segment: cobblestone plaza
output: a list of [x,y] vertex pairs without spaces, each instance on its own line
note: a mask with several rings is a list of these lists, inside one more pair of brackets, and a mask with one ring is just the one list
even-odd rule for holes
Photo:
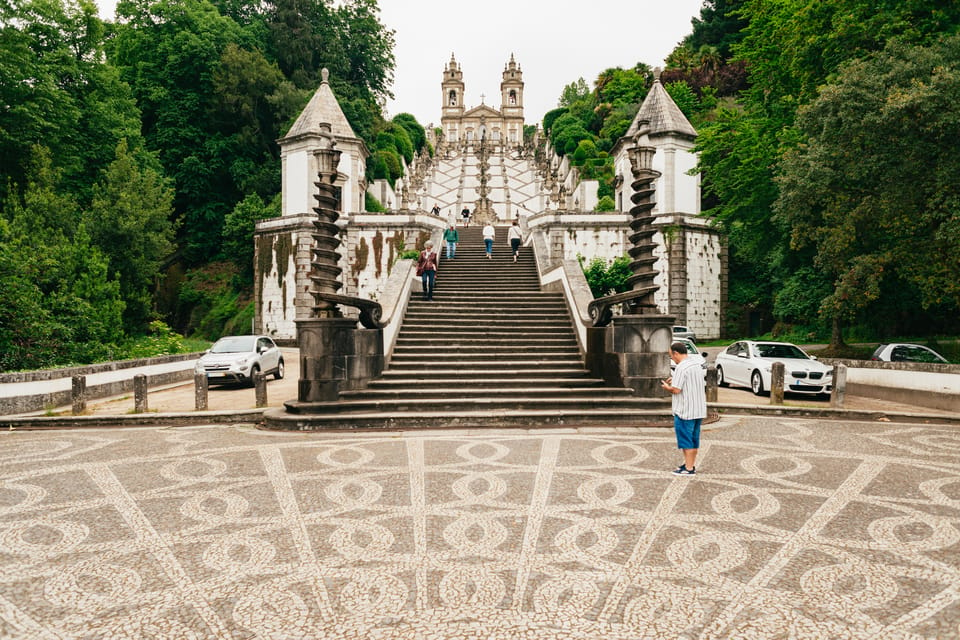
[[728,417],[705,432],[696,478],[674,477],[669,471],[681,461],[668,429],[305,434],[259,432],[250,426],[0,433],[0,638],[236,638],[509,639],[612,638],[960,638],[960,432],[951,426]]

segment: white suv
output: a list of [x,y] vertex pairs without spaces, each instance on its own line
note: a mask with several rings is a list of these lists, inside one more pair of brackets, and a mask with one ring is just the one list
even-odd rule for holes
[[222,337],[196,362],[195,371],[198,375],[206,374],[209,383],[223,383],[238,382],[253,385],[255,373],[263,371],[264,375],[272,374],[278,380],[284,377],[284,363],[281,351],[270,337],[264,336],[247,335]]

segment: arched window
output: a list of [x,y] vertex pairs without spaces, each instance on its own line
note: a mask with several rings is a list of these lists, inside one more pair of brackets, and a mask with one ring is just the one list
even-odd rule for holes
[[449,93],[449,105],[452,106],[456,106],[457,104],[457,95],[455,90],[451,90]]
[[509,104],[512,105],[516,105],[517,103],[517,95],[515,90],[511,90],[509,94]]

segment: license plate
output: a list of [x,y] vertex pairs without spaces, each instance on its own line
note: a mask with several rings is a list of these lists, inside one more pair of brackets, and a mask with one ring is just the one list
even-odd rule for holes
[[209,379],[210,378],[224,377],[227,375],[223,372],[210,372],[207,374]]

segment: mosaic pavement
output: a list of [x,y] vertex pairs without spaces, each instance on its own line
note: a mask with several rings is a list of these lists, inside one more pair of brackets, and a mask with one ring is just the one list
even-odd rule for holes
[[960,638],[960,431],[946,427],[731,418],[706,434],[697,478],[676,478],[668,470],[680,461],[669,430],[582,430],[349,435],[261,433],[247,427],[0,433],[0,638],[268,639],[299,638],[429,639],[574,638]]

